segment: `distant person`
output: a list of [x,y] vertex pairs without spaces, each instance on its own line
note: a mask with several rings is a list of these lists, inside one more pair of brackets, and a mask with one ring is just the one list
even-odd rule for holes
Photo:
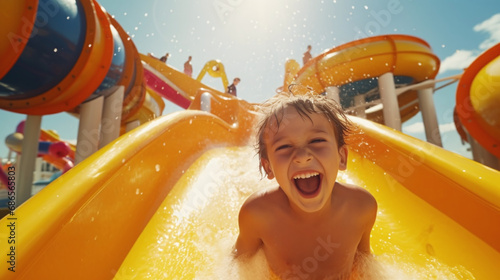
[[307,50],[303,55],[303,65],[305,65],[312,57],[311,53],[310,52],[312,48],[312,46],[310,45],[307,46]]
[[171,54],[167,53],[163,56],[160,58],[155,57],[152,53],[148,53],[148,56],[152,57],[161,61],[165,63],[167,63],[167,60],[170,55]]
[[189,56],[187,61],[184,64],[184,72],[187,76],[192,77],[192,75],[193,69],[191,64],[192,56]]
[[240,78],[236,77],[236,79],[235,77],[232,84],[228,86],[226,93],[236,96],[237,96],[237,91],[236,87],[239,83],[240,82]]
[[167,61],[167,60],[170,55],[171,54],[167,53],[165,55],[160,58],[160,61],[164,62],[166,65]]

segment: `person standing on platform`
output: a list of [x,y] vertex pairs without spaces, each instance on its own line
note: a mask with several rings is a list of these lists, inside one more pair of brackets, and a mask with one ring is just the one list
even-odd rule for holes
[[241,81],[239,77],[234,78],[234,79],[232,84],[228,86],[226,93],[236,96],[237,96],[237,91],[236,87],[239,83]]
[[312,57],[311,53],[310,52],[312,48],[312,46],[310,45],[307,46],[307,50],[303,55],[303,65],[305,65]]
[[187,76],[192,77],[192,75],[193,69],[191,64],[192,56],[189,56],[187,61],[184,64],[184,72]]

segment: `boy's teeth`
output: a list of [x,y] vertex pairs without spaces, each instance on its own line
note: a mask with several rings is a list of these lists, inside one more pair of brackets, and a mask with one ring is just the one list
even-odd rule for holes
[[319,175],[319,173],[315,172],[313,173],[308,173],[300,174],[294,177],[294,179],[304,179]]

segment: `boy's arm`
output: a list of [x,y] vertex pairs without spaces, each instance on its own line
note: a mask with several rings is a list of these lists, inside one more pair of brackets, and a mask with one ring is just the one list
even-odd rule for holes
[[371,231],[374,225],[376,219],[377,209],[378,208],[376,200],[370,195],[365,204],[366,208],[364,212],[363,217],[365,217],[366,228],[362,235],[360,242],[358,245],[357,252],[364,254],[371,254],[370,239]]
[[234,254],[236,258],[243,255],[250,256],[257,252],[262,245],[262,241],[260,237],[258,232],[259,224],[259,220],[258,215],[256,211],[252,211],[252,207],[245,203],[242,207],[239,214],[239,235],[236,242],[235,247]]
[[378,208],[376,200],[369,194],[368,199],[364,199],[363,204],[363,221],[366,226],[357,249],[353,265],[353,273],[354,279],[358,279],[375,280],[380,279],[380,275],[381,274],[377,273],[378,269],[376,269],[373,256],[371,252],[370,243],[370,237],[372,229],[376,219],[377,209]]

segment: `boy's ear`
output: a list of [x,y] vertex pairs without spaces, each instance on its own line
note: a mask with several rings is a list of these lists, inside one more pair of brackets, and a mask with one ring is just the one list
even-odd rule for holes
[[347,166],[348,152],[347,146],[345,145],[343,145],[343,146],[339,148],[339,157],[340,155],[339,162],[339,170],[346,170]]
[[267,175],[267,178],[271,180],[272,179],[274,178],[274,175],[271,168],[270,164],[268,160],[264,158],[261,159],[261,164],[265,171]]

